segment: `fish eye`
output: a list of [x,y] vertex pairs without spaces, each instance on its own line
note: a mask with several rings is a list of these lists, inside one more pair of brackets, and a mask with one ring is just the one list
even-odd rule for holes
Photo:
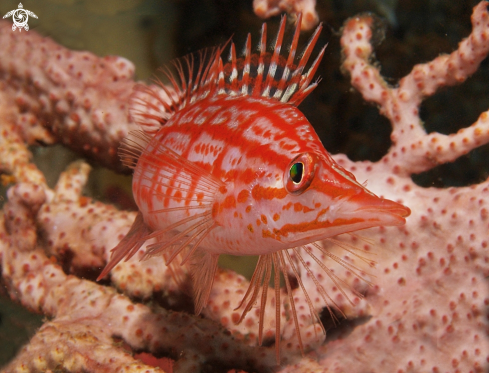
[[285,171],[285,189],[291,194],[299,195],[307,189],[311,183],[314,177],[316,165],[317,163],[313,154],[309,153],[303,153],[294,158],[289,164]]
[[294,184],[298,184],[302,181],[303,175],[304,164],[301,162],[297,162],[299,163],[294,163],[290,168],[290,177]]

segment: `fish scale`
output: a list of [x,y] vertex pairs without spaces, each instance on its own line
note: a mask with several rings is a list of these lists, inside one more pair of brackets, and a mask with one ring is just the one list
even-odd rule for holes
[[[286,22],[285,16],[281,22],[272,53],[267,51],[266,23],[263,25],[258,55],[251,52],[251,36],[247,38],[243,58],[237,58],[234,43],[230,47],[230,61],[224,64],[221,58],[223,47],[203,51],[175,62],[176,75],[164,69],[170,85],[140,86],[135,91],[131,105],[131,114],[142,130],[131,132],[120,147],[121,162],[134,169],[132,188],[139,212],[128,234],[112,251],[111,257],[98,279],[103,277],[122,260],[129,260],[148,240],[143,257],[162,256],[167,265],[188,265],[192,280],[196,314],[200,313],[207,303],[216,272],[219,254],[258,255],[259,259],[247,291],[238,307],[242,310],[239,323],[258,302],[259,326],[258,344],[263,342],[268,285],[272,279],[275,292],[275,340],[277,362],[280,362],[281,312],[283,301],[288,304],[287,312],[294,324],[301,351],[303,347],[300,330],[303,321],[298,319],[289,275],[294,276],[310,308],[312,321],[320,323],[320,318],[301,280],[300,273],[305,273],[312,278],[331,317],[336,319],[331,307],[339,309],[309,268],[307,263],[316,262],[338,287],[340,292],[349,299],[338,278],[319,258],[331,258],[361,279],[361,270],[329,252],[317,243],[323,240],[337,241],[332,237],[372,227],[404,224],[410,210],[401,204],[378,197],[357,182],[354,175],[335,163],[324,147],[311,125],[296,106],[319,84],[312,80],[326,48],[321,50],[306,72],[306,66],[316,43],[322,26],[317,28],[297,62],[296,56],[301,20],[299,16],[287,57],[280,55]],[[370,264],[367,259],[358,254],[363,250],[341,246],[349,253]],[[281,275],[285,284],[286,299],[281,301],[280,282]]]

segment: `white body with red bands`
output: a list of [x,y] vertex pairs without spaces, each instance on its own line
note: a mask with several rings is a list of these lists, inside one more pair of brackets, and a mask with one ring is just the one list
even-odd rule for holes
[[[252,54],[250,35],[247,39],[244,56],[238,59],[232,43],[230,60],[225,66],[221,59],[221,47],[175,62],[180,82],[166,69],[172,88],[160,85],[150,88],[140,86],[134,96],[132,114],[143,130],[131,133],[122,145],[120,153],[124,164],[134,169],[133,186],[134,197],[140,211],[129,233],[113,251],[111,259],[99,278],[104,277],[120,260],[132,257],[149,238],[156,238],[156,243],[147,246],[146,256],[163,255],[169,265],[178,255],[183,264],[192,263],[196,313],[200,313],[208,300],[220,254],[260,256],[253,278],[240,306],[244,306],[241,321],[261,294],[259,343],[261,343],[266,299],[264,295],[274,266],[274,285],[278,291],[280,273],[286,273],[288,265],[304,290],[289,251],[300,258],[299,247],[307,254],[322,247],[314,243],[341,234],[377,226],[402,225],[411,211],[405,206],[376,196],[357,182],[352,174],[336,164],[324,148],[314,130],[297,106],[317,85],[312,79],[324,52],[324,47],[306,73],[305,66],[317,41],[321,26],[316,30],[297,63],[295,55],[299,36],[299,26],[295,31],[288,56],[280,56],[285,27],[285,17],[281,23],[272,54],[266,51],[266,25],[263,26],[258,54]],[[284,276],[288,299],[299,342],[302,347],[297,317],[288,276]],[[280,316],[276,321],[276,352],[279,361]],[[280,311],[280,297],[276,297],[276,311]],[[309,300],[312,315],[319,319]],[[319,289],[326,301],[325,289]]]

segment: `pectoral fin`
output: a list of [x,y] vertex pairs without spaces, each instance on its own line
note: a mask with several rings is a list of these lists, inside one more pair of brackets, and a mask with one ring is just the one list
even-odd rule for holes
[[121,260],[125,258],[125,261],[129,260],[140,248],[145,242],[146,238],[151,232],[150,228],[145,225],[142,212],[139,212],[128,233],[119,243],[116,247],[111,250],[112,254],[110,259],[106,266],[97,279],[98,281],[106,276]]

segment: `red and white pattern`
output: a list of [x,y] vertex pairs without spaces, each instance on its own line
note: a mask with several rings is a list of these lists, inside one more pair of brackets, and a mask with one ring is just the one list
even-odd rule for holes
[[[174,62],[179,82],[168,70],[164,70],[172,86],[172,91],[160,83],[157,89],[142,87],[135,94],[133,113],[142,130],[131,134],[123,143],[121,154],[126,165],[134,168],[133,194],[140,211],[128,235],[113,251],[113,256],[99,277],[103,277],[122,259],[132,257],[147,240],[156,239],[146,249],[145,257],[164,255],[167,265],[177,266],[173,262],[180,254],[182,265],[190,262],[196,313],[200,313],[208,302],[220,254],[260,256],[251,284],[239,307],[244,309],[238,322],[251,310],[261,291],[259,341],[262,342],[268,292],[267,287],[274,268],[275,312],[281,314],[280,275],[284,276],[289,305],[301,350],[303,350],[299,321],[287,272],[294,276],[305,295],[314,323],[319,321],[319,315],[301,280],[300,271],[305,271],[311,276],[326,307],[332,304],[339,309],[309,268],[308,259],[324,267],[324,271],[348,298],[336,275],[323,265],[315,252],[322,252],[361,278],[361,270],[325,250],[315,242],[342,234],[376,226],[403,225],[410,210],[395,202],[378,197],[356,182],[353,175],[334,162],[322,145],[312,126],[296,107],[317,85],[312,79],[324,53],[324,46],[308,70],[304,71],[321,30],[319,25],[297,63],[295,58],[299,36],[300,16],[287,57],[280,55],[286,24],[284,16],[280,25],[272,54],[267,52],[267,24],[263,25],[258,54],[251,54],[251,36],[247,39],[244,57],[238,59],[232,42],[230,62],[224,65],[221,58],[222,48],[199,53],[199,64],[195,75],[193,55]],[[281,317],[275,317],[276,360],[280,360]],[[205,54],[211,54],[206,63]]]

